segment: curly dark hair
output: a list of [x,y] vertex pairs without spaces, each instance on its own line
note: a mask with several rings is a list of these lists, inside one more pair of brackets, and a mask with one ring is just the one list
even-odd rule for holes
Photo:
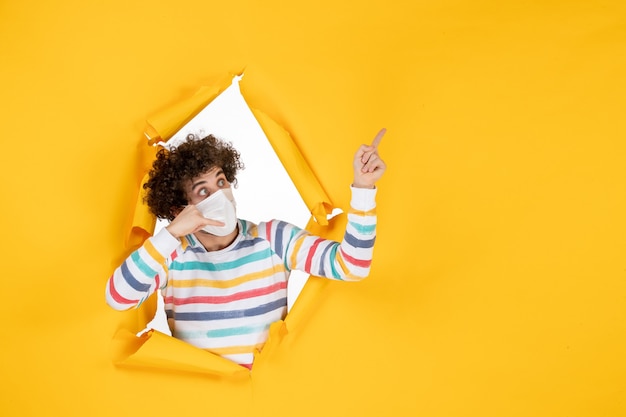
[[188,203],[184,189],[185,183],[215,167],[220,167],[231,184],[236,185],[236,174],[239,170],[244,168],[239,152],[230,144],[210,135],[201,139],[191,133],[185,141],[177,147],[170,150],[163,148],[158,151],[147,181],[143,187],[146,191],[144,201],[148,206],[151,212],[159,218],[173,220],[175,216],[174,212]]

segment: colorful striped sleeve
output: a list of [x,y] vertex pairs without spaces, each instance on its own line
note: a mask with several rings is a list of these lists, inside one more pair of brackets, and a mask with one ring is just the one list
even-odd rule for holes
[[131,254],[113,273],[107,282],[105,290],[105,297],[108,304],[116,310],[125,310],[139,305],[147,298],[158,289],[164,288],[167,282],[168,263],[175,257],[176,249],[182,245],[180,241],[172,236],[166,229],[162,229],[158,234],[146,240],[142,246]]
[[280,221],[272,221],[259,226],[260,230],[270,241],[273,249],[283,260],[286,268],[290,270],[297,269],[313,275],[339,280],[354,281],[361,280],[369,275],[376,236],[375,189],[362,189],[351,187],[352,191],[351,208],[347,214],[348,220],[342,243],[315,236],[288,223]]

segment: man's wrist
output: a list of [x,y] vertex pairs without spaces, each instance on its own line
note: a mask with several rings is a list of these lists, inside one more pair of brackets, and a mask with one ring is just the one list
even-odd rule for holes
[[180,239],[180,235],[174,230],[173,229],[171,224],[164,228],[169,232],[169,233],[171,236],[177,239]]

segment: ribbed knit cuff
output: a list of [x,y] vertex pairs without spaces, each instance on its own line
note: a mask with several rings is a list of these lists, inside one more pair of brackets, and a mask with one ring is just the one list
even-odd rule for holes
[[160,254],[167,258],[177,247],[181,245],[181,241],[174,237],[166,228],[162,228],[157,234],[150,238],[151,242]]
[[352,195],[351,202],[351,207],[356,210],[363,211],[368,211],[374,209],[376,206],[375,198],[377,190],[377,188],[370,189],[366,188],[359,188],[351,186]]

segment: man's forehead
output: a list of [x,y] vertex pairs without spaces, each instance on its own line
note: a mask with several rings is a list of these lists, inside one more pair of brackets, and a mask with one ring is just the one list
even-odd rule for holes
[[210,177],[215,176],[222,172],[222,168],[218,166],[216,166],[209,168],[207,171],[195,178],[207,177]]

